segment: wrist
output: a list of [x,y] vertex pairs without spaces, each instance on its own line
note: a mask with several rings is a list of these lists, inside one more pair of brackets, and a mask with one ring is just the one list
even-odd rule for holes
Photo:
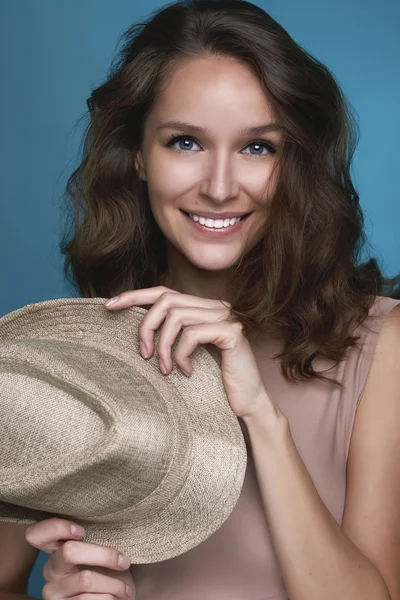
[[265,438],[266,434],[271,439],[272,437],[285,435],[289,430],[289,425],[286,417],[276,404],[272,403],[268,397],[268,401],[261,405],[259,409],[255,411],[250,415],[242,417],[242,419],[247,429],[250,440],[260,434]]

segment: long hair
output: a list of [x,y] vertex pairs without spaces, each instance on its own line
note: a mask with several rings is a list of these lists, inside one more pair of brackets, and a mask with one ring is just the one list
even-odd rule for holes
[[168,5],[152,15],[145,23],[134,24],[123,34],[121,47],[112,64],[106,81],[93,90],[89,100],[90,118],[83,140],[81,163],[68,179],[65,197],[74,214],[70,228],[60,243],[66,278],[83,297],[109,297],[122,291],[158,285],[168,269],[165,239],[151,213],[146,182],[140,181],[134,168],[133,155],[140,145],[144,121],[156,95],[181,60],[213,55],[233,58],[245,65],[258,77],[266,92],[283,131],[283,141],[276,189],[267,209],[268,215],[262,240],[227,271],[232,298],[232,315],[242,322],[245,335],[263,331],[278,332],[286,342],[280,357],[282,372],[288,380],[329,379],[312,367],[312,360],[319,356],[341,361],[348,348],[356,345],[359,338],[353,330],[366,319],[376,296],[398,294],[394,286],[400,283],[400,277],[385,279],[375,259],[359,265],[361,249],[367,243],[359,197],[351,180],[350,167],[358,136],[358,129],[350,108],[331,71],[297,44],[283,28],[263,10],[249,2],[237,0],[183,0]]

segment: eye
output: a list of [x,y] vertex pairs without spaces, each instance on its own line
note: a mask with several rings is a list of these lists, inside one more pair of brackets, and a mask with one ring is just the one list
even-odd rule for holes
[[[174,147],[174,149],[178,150],[179,151],[183,151],[192,150],[192,143],[196,144],[195,139],[190,136],[176,136],[176,135],[172,137],[166,142],[166,147]],[[175,144],[181,142],[185,142],[185,145],[182,147],[175,147]]]
[[[260,141],[255,141],[249,144],[246,148],[250,148],[252,147],[256,149],[256,153],[249,153],[245,152],[245,154],[250,154],[253,156],[267,156],[267,155],[276,153],[276,148],[271,144],[265,141],[259,140]],[[262,153],[262,150],[266,150],[266,152]]]
[[[193,137],[184,135],[172,135],[167,141],[165,145],[168,147],[171,147],[178,151],[183,152],[193,150],[193,144],[198,144]],[[256,140],[247,145],[246,148],[254,147],[257,152],[253,153],[245,152],[245,154],[249,154],[253,156],[267,156],[270,154],[276,154],[276,147],[272,144],[263,140]],[[185,146],[176,147],[176,144],[181,144],[182,141]],[[262,152],[263,149],[266,152]]]

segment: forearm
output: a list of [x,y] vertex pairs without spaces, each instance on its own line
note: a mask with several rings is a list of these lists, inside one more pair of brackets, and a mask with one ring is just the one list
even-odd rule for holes
[[337,523],[322,501],[293,441],[287,421],[284,416],[278,417],[267,411],[251,419],[243,419],[248,431],[262,498],[273,546],[279,561],[286,589],[291,600],[367,600],[391,600],[384,581],[377,569],[355,546]]

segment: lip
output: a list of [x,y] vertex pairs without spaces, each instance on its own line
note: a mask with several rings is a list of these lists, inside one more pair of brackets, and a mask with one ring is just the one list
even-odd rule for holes
[[246,212],[224,212],[218,213],[207,211],[203,211],[199,212],[180,209],[185,213],[189,214],[193,214],[197,216],[206,218],[210,218],[214,220],[230,218],[238,218],[252,213],[250,211]]
[[[184,211],[181,211],[183,215],[188,222],[193,228],[196,231],[202,234],[202,237],[218,239],[227,237],[236,233],[245,227],[248,220],[252,213],[248,214],[248,216],[237,223],[235,225],[224,228],[208,228],[202,225],[198,222],[193,221],[189,215]],[[222,219],[222,215],[220,218]]]

